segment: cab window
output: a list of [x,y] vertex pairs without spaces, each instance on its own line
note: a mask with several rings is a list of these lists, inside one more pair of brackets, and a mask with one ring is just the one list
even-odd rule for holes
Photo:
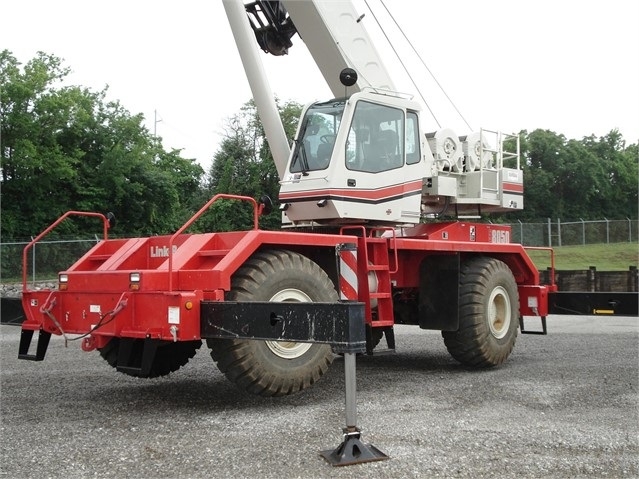
[[377,173],[401,167],[404,163],[404,112],[400,109],[364,101],[359,101],[356,107],[353,120],[350,126],[346,150],[346,165],[349,170]]
[[421,156],[420,151],[419,132],[418,117],[416,112],[409,111],[407,114],[406,123],[406,164],[414,164],[419,162]]
[[315,104],[308,109],[303,120],[300,137],[296,142],[293,158],[289,170],[293,173],[320,170],[328,168],[333,152],[337,132],[339,128],[344,107],[344,101],[333,101]]

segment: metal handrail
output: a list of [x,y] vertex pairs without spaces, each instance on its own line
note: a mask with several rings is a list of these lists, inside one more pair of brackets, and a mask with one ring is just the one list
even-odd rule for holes
[[528,246],[524,246],[524,250],[530,250],[547,251],[550,253],[551,273],[550,282],[550,286],[555,287],[555,262],[554,249],[551,247],[540,247]]
[[[390,236],[384,236],[387,238],[389,238],[389,248],[393,250],[394,254],[394,268],[392,271],[389,264],[389,273],[394,274],[398,272],[399,268],[398,254],[397,243],[396,228],[392,227],[382,226],[384,227],[375,227],[370,229],[369,236],[372,237],[375,231],[390,231],[391,235]],[[383,232],[381,237],[384,237]]]
[[228,194],[216,194],[197,212],[172,235],[169,241],[169,258],[168,262],[169,276],[169,292],[172,292],[173,280],[173,245],[175,238],[181,234],[190,226],[215,202],[220,199],[231,199],[250,202],[253,206],[254,220],[254,224],[253,229],[256,230],[259,228],[259,223],[258,219],[263,209],[263,205],[259,205],[255,199],[251,197]]
[[68,211],[60,217],[25,246],[23,250],[22,267],[22,290],[27,292],[27,253],[36,243],[59,225],[63,221],[70,216],[78,216],[97,217],[102,219],[103,223],[103,239],[107,241],[108,235],[108,231],[110,224],[106,216],[101,213],[77,211]]

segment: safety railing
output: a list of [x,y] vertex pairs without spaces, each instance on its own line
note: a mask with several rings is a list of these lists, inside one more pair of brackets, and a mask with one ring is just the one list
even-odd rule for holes
[[174,250],[173,246],[176,238],[181,234],[189,227],[203,214],[211,207],[211,205],[220,199],[229,199],[242,201],[246,201],[252,204],[253,208],[253,229],[256,230],[259,228],[259,217],[265,207],[264,203],[258,204],[254,198],[245,196],[226,194],[216,194],[185,223],[172,235],[169,241],[169,257],[168,261],[169,283],[169,292],[173,291],[173,254]]
[[104,240],[108,239],[108,230],[110,226],[109,218],[101,213],[76,211],[68,211],[27,244],[23,250],[22,263],[22,290],[27,292],[27,274],[28,252],[34,245],[53,230],[66,219],[71,216],[77,216],[96,217],[102,219],[103,223],[103,238]]
[[[479,155],[480,159],[480,171],[486,167],[483,160],[483,156],[484,152],[488,152],[495,156],[495,168],[499,170],[504,167],[504,162],[511,160],[515,160],[515,165],[512,166],[516,169],[520,169],[520,139],[518,134],[509,134],[494,130],[480,129]],[[510,141],[514,142],[515,152],[506,150],[506,143]],[[494,144],[496,146],[491,148],[490,144]]]
[[539,247],[525,246],[524,249],[528,251],[529,250],[545,251],[549,253],[550,257],[550,282],[549,286],[554,287],[555,285],[555,258],[554,249],[550,247]]

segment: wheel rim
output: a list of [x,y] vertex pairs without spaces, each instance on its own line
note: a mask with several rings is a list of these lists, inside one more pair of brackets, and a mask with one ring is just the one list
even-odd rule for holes
[[511,316],[511,308],[510,299],[505,288],[498,286],[491,293],[489,298],[487,316],[488,314],[488,323],[491,333],[495,338],[500,339],[506,336],[510,326]]
[[[312,347],[312,343],[305,343],[286,341],[265,341],[265,343],[272,353],[284,359],[294,359],[303,355]],[[289,288],[280,291],[273,296],[270,300],[272,302],[312,302],[311,298],[304,292],[293,288]]]

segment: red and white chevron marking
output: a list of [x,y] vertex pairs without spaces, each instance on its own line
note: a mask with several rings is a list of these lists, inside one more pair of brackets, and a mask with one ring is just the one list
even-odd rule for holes
[[342,300],[347,300],[358,301],[358,295],[357,262],[357,247],[346,244],[344,248],[340,248],[339,253],[339,272],[340,276],[339,280],[340,298]]

